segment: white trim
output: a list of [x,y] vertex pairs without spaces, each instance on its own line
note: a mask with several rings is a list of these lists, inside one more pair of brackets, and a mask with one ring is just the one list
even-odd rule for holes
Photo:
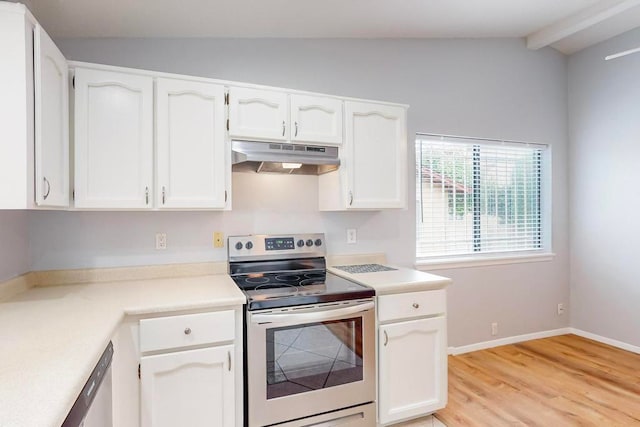
[[453,355],[458,355],[470,352],[522,342],[537,339],[545,338],[573,333],[573,329],[569,327],[544,331],[520,335],[472,344],[459,347],[448,347],[448,354]]
[[414,265],[416,269],[423,271],[428,271],[442,269],[465,268],[485,266],[513,264],[537,262],[546,262],[551,261],[555,258],[556,254],[551,252],[546,253],[526,254],[503,256],[469,256],[443,259],[425,260],[417,260]]
[[569,328],[571,333],[586,338],[606,344],[611,346],[635,353],[640,354],[640,346],[637,346],[613,339],[594,334],[592,333],[575,328]]
[[375,100],[348,97],[286,88],[225,80],[199,76],[186,75],[141,69],[78,61],[68,61],[69,68],[71,73],[75,73],[75,68],[80,68],[96,70],[117,72],[156,78],[178,79],[206,83],[218,84],[230,87],[238,87],[285,92],[288,94],[294,94],[325,97],[335,99],[342,101],[349,101],[362,102],[400,107],[406,109],[410,108],[408,104],[404,104]]

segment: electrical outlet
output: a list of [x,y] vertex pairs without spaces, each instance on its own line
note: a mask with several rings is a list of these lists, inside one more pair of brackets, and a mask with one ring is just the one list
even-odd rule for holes
[[167,238],[166,233],[156,233],[156,249],[159,250],[165,250],[167,247]]
[[563,315],[565,311],[564,305],[563,303],[559,303],[557,306],[557,314],[559,315]]
[[222,232],[214,232],[213,235],[213,247],[216,248],[223,248],[224,246],[224,233]]
[[491,335],[494,336],[498,335],[498,324],[497,322],[493,322],[491,325]]
[[347,229],[347,243],[349,244],[353,244],[357,243],[357,234],[356,229]]

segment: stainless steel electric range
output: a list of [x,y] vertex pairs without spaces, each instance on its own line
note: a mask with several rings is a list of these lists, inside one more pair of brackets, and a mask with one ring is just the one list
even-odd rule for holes
[[257,235],[228,237],[229,274],[247,297],[245,316],[245,426],[256,427],[278,425],[279,427],[345,425],[362,427],[375,425],[375,310],[373,289],[345,280],[326,271],[324,234],[294,234],[290,235]]

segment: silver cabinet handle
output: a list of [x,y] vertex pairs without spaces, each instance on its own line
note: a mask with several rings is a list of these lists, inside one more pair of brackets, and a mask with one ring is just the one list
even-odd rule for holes
[[164,206],[165,202],[165,195],[166,191],[165,190],[165,186],[163,186],[162,189],[162,203]]
[[388,339],[388,334],[386,330],[384,332],[383,330],[384,336],[385,337],[384,344],[382,345],[387,346],[389,338]]
[[186,335],[190,335],[192,331],[191,328],[187,327],[186,329],[185,327],[184,334]]
[[297,137],[298,131],[298,123],[296,120],[295,125],[295,132],[294,137]]
[[149,190],[148,186],[146,187],[145,188],[145,202],[148,206],[149,202]]
[[50,193],[51,187],[49,182],[47,178],[45,177],[43,177],[43,180],[46,185],[47,185],[47,189],[43,197],[44,200],[46,200]]
[[351,206],[353,202],[353,194],[351,190],[349,193],[349,206]]
[[228,353],[228,371],[231,371],[231,354],[229,350]]
[[417,303],[414,303],[412,304],[413,308],[417,309],[421,306]]
[[285,122],[283,119],[282,126],[282,136],[285,136],[285,131],[286,127]]
[[225,190],[224,193],[224,200],[226,204],[227,201],[227,190]]

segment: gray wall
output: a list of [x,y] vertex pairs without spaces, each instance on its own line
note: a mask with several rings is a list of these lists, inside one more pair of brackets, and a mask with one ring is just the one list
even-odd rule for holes
[[[187,39],[165,40],[84,39],[56,41],[69,59],[203,76],[410,104],[408,119],[410,164],[413,164],[412,136],[417,131],[545,142],[553,145],[553,249],[558,256],[550,262],[441,271],[456,281],[449,291],[449,345],[457,346],[491,339],[490,322],[500,322],[499,338],[567,326],[569,318],[555,315],[557,302],[568,303],[568,233],[566,117],[566,59],[552,48],[534,52],[526,49],[522,40],[217,40]],[[211,249],[211,234],[215,229],[230,233],[321,231],[327,233],[330,253],[386,252],[392,262],[412,267],[415,254],[414,169],[409,168],[410,208],[404,211],[353,213],[317,213],[316,178],[234,176],[233,186],[234,208],[232,212],[188,213],[96,213],[30,212],[30,240],[33,269],[146,264],[225,259],[224,250]],[[169,249],[161,254],[153,249],[154,232],[167,232]],[[358,228],[358,245],[346,245],[345,229]]]
[[640,270],[637,248],[640,225],[637,218],[640,207],[640,193],[636,187],[640,178],[640,53],[609,61],[603,61],[605,56],[640,46],[640,28],[573,55],[569,61],[570,150],[571,164],[570,176],[571,188],[571,270],[572,326],[599,335],[640,346],[638,328],[640,324],[640,288],[638,281]]
[[7,211],[0,210],[0,282],[22,274],[30,270],[30,261],[28,243],[28,215],[26,211]]

